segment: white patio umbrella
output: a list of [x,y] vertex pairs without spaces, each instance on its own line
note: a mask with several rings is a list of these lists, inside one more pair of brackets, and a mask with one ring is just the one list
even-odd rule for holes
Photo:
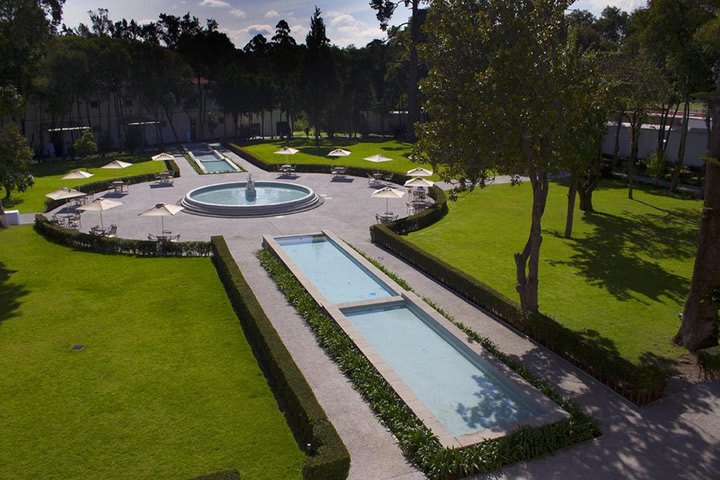
[[101,228],[105,229],[104,228],[103,219],[103,211],[123,205],[125,203],[117,201],[104,198],[101,197],[94,200],[90,203],[86,205],[78,207],[78,210],[85,211],[99,211],[100,213]]
[[66,180],[67,179],[83,179],[92,177],[94,174],[84,171],[80,170],[76,170],[62,177],[62,179]]
[[53,200],[61,200],[82,197],[87,195],[87,194],[71,188],[64,187],[60,189],[47,194],[45,196]]
[[162,202],[157,204],[151,208],[139,214],[139,216],[159,216],[161,219],[161,232],[164,231],[164,216],[173,216],[184,209],[182,206],[175,205]]
[[327,154],[327,156],[332,157],[341,157],[348,156],[352,153],[351,152],[343,149],[335,149],[333,150]]
[[132,166],[132,164],[130,163],[125,162],[117,160],[115,160],[111,162],[101,167],[101,168],[114,169],[121,169],[126,168]]
[[404,191],[390,187],[385,187],[374,191],[371,195],[371,197],[376,198],[386,198],[386,212],[389,212],[389,199],[394,198],[398,199],[403,197],[406,193]]
[[377,163],[392,161],[392,159],[384,156],[380,154],[376,154],[369,157],[365,157],[364,160],[372,162]]
[[403,183],[405,187],[424,187],[428,188],[433,186],[434,182],[425,179],[420,177],[415,177]]
[[274,152],[274,154],[288,155],[292,155],[297,153],[300,151],[298,150],[290,147],[284,146],[279,150]]
[[174,160],[174,156],[173,155],[168,153],[163,152],[151,157],[153,161],[159,161]]
[[430,176],[434,173],[432,172],[434,171],[423,168],[418,167],[410,170],[405,173],[409,176],[416,177],[423,177]]

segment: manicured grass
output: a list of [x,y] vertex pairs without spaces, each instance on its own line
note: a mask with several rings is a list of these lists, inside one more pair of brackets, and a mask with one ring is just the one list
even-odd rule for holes
[[[328,174],[331,166],[344,166],[361,167],[367,169],[379,169],[403,174],[413,168],[419,167],[432,168],[428,165],[415,163],[408,158],[413,144],[396,140],[378,139],[379,140],[338,138],[330,139],[322,138],[320,148],[316,147],[313,138],[307,140],[303,137],[294,139],[290,141],[283,140],[246,144],[241,145],[244,149],[270,164],[280,165],[285,164],[328,164]],[[353,152],[348,157],[327,157],[328,153],[337,147]],[[281,155],[272,153],[286,145],[299,149],[299,153],[292,155]],[[387,162],[375,163],[362,159],[378,153],[394,160]]]
[[[165,162],[151,160],[151,154],[111,154],[104,157],[89,157],[85,159],[52,159],[32,165],[31,171],[35,179],[35,184],[25,192],[13,192],[9,201],[4,201],[5,208],[19,210],[23,213],[33,213],[45,211],[46,194],[63,187],[75,188],[80,185],[101,181],[158,172],[166,170]],[[86,179],[62,180],[63,175],[79,169],[84,170],[95,175]],[[100,167],[114,160],[118,160],[134,164],[132,166],[122,169],[104,169]],[[0,188],[3,198],[5,194],[4,189]]]
[[[241,329],[209,258],[164,258],[148,259],[77,252],[45,241],[28,226],[0,230],[0,453],[0,478],[87,479],[188,479],[218,471],[237,469],[242,478],[300,478],[304,454],[298,449]],[[72,344],[85,344],[83,351],[69,351]]]
[[[568,188],[556,183],[552,184],[543,221],[543,240],[541,251],[539,299],[541,310],[571,329],[593,337],[629,360],[637,363],[654,355],[676,360],[684,351],[669,342],[679,326],[678,316],[687,294],[692,271],[701,202],[668,196],[661,191],[642,187],[635,191],[635,201],[627,200],[627,191],[620,183],[603,183],[594,196],[595,214],[586,217],[576,210],[573,239],[563,239]],[[408,239],[423,249],[491,286],[511,298],[516,300],[514,253],[522,249],[529,233],[531,196],[530,184],[517,186],[497,185],[463,196],[456,202],[449,202],[450,213],[435,225],[409,235]]]

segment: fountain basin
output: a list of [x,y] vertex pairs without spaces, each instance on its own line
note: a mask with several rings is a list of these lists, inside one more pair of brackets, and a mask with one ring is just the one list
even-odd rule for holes
[[215,184],[194,189],[186,194],[181,203],[187,213],[210,216],[229,217],[245,217],[270,216],[303,212],[321,205],[323,201],[311,188],[302,185],[271,181],[255,181],[255,195],[247,195],[247,182],[232,182]]

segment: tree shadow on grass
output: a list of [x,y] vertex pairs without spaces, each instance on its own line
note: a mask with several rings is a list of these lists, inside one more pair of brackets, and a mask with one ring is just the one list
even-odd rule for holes
[[0,324],[6,320],[17,316],[17,311],[21,304],[20,298],[30,293],[27,289],[20,285],[10,283],[11,278],[17,271],[9,269],[0,261]]
[[[569,244],[575,253],[567,260],[550,260],[551,265],[570,265],[586,278],[590,284],[604,288],[619,300],[624,301],[634,299],[633,292],[655,300],[664,295],[675,301],[680,301],[686,296],[689,286],[687,279],[666,270],[659,261],[666,260],[690,260],[695,255],[698,218],[697,212],[691,209],[666,210],[654,207],[659,213],[635,214],[627,211],[620,216],[597,212],[584,218],[585,222],[595,227],[593,232],[585,237],[568,240]],[[560,238],[559,232],[550,232]]]

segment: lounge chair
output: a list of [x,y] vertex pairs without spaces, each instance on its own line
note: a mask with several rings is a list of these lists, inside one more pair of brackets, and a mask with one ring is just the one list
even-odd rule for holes
[[109,229],[106,233],[105,236],[110,237],[115,237],[117,234],[118,227],[117,224],[111,224],[110,228]]

